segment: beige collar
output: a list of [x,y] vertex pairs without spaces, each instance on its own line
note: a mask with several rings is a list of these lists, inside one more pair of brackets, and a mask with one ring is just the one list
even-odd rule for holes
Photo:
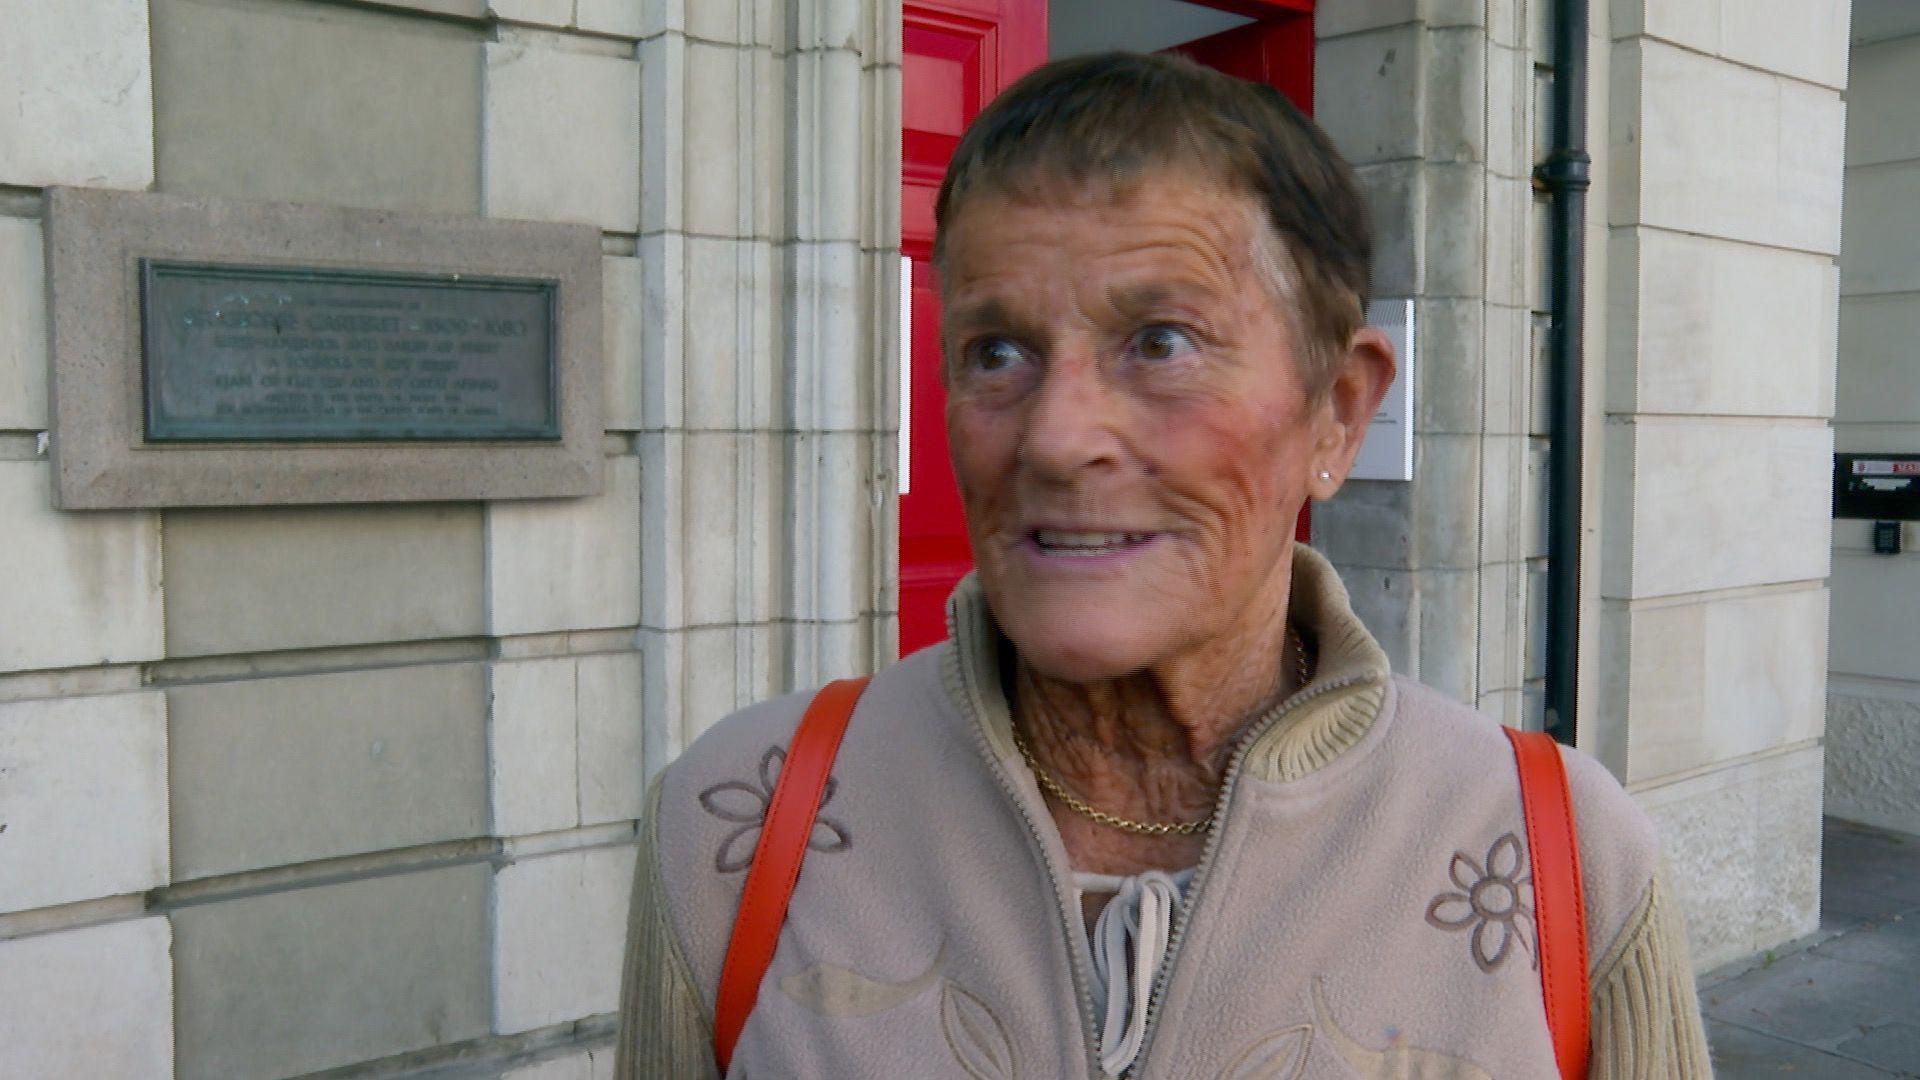
[[[1317,648],[1313,680],[1249,728],[1260,733],[1247,751],[1242,768],[1254,778],[1276,782],[1293,781],[1324,766],[1360,740],[1378,715],[1389,676],[1387,656],[1350,608],[1346,590],[1330,563],[1309,547],[1294,545],[1289,619]],[[976,574],[970,573],[959,583],[948,603],[949,632],[953,645],[944,660],[943,674],[950,697],[965,714],[980,724],[995,755],[1008,762],[1017,761],[1009,710],[1000,679],[1000,636]],[[1267,723],[1284,715],[1284,722]]]

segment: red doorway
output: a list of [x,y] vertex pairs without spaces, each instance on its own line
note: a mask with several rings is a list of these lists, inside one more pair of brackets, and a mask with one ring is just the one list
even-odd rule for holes
[[[972,566],[960,503],[947,455],[940,367],[938,286],[931,264],[934,199],[959,135],[991,98],[1027,71],[1049,59],[1049,0],[908,0],[903,5],[903,131],[901,224],[903,325],[902,430],[899,559],[900,649],[902,656],[946,637],[944,604],[953,587]],[[1161,4],[1173,9],[1213,9],[1250,21],[1206,36],[1153,47],[1179,52],[1233,75],[1275,86],[1306,111],[1311,111],[1314,0],[1134,0],[1138,4]],[[1303,512],[1298,536],[1307,539],[1307,518]]]

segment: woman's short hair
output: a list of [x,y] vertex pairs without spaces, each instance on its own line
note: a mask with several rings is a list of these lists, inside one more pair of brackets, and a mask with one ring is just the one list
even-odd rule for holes
[[1351,170],[1324,132],[1277,90],[1220,73],[1178,56],[1109,53],[1055,61],[1028,73],[991,102],[964,134],[950,162],[935,207],[935,262],[942,261],[947,230],[960,206],[978,194],[1045,196],[1051,186],[1103,184],[1117,190],[1150,175],[1188,173],[1203,181],[1213,178],[1250,197],[1265,212],[1254,255],[1301,340],[1304,381],[1313,394],[1325,390],[1362,318],[1369,285],[1371,236],[1366,207]]

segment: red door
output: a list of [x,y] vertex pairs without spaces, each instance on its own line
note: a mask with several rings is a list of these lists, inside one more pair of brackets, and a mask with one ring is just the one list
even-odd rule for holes
[[[909,359],[903,386],[903,490],[900,497],[899,640],[902,656],[946,637],[944,604],[953,587],[972,565],[961,507],[946,448],[940,364],[938,285],[931,264],[934,202],[945,168],[964,128],[996,93],[1047,58],[1047,0],[908,0],[903,6],[903,166],[901,215],[904,298],[909,305],[902,346]],[[1236,76],[1273,85],[1310,112],[1313,49],[1312,0],[1200,0],[1212,6],[1256,18],[1257,22],[1172,49]],[[1307,539],[1307,516],[1303,510],[1297,535]]]
[[1242,0],[1216,3],[1198,2],[1254,18],[1257,22],[1167,49],[1234,76],[1276,87],[1303,111],[1311,113],[1314,39],[1312,20],[1313,0]]
[[944,392],[940,378],[939,305],[937,284],[931,261],[935,198],[949,160],[964,128],[998,92],[1046,59],[1046,0],[909,0],[903,9],[903,166],[901,215],[903,272],[911,271],[910,313],[902,346],[910,357],[902,389],[907,407],[905,489],[900,498],[900,646],[902,655],[946,638],[944,604],[952,589],[972,564],[960,503],[947,452],[944,430]]

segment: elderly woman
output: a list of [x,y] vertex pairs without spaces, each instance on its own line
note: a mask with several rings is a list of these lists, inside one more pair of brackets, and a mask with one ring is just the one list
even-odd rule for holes
[[[1117,54],[1049,64],[1010,88],[981,115],[956,149],[938,204],[948,435],[978,568],[950,598],[950,638],[877,674],[852,712],[777,946],[727,1073],[758,1078],[1370,1077],[1537,1078],[1558,1075],[1543,1009],[1531,861],[1513,754],[1495,722],[1390,671],[1327,562],[1289,537],[1303,503],[1336,494],[1395,369],[1390,344],[1361,323],[1371,241],[1354,179],[1322,133],[1276,93],[1178,60]],[[625,977],[620,1056],[625,1076],[718,1077],[711,1024],[724,955],[770,796],[809,694],[753,706],[713,727],[659,778],[642,832]],[[1679,918],[1662,889],[1651,827],[1602,767],[1566,753],[1584,876],[1591,1001],[1593,1075],[1688,1078],[1709,1073]]]

